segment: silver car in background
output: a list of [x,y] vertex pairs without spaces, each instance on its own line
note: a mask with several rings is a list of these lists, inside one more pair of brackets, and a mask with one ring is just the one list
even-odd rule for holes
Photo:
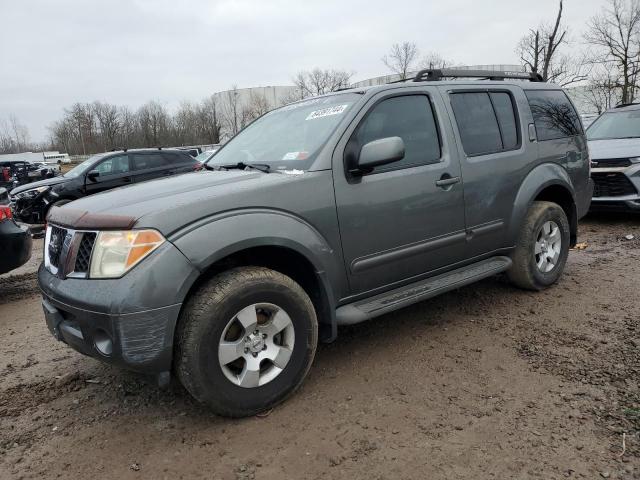
[[594,182],[594,190],[591,210],[611,210],[640,211],[640,103],[620,106],[605,112],[592,123],[586,131],[592,164],[592,171],[591,175]]

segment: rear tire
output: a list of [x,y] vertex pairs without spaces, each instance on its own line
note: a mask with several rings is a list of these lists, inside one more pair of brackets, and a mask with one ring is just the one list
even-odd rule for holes
[[520,230],[516,248],[511,256],[513,264],[508,273],[510,280],[520,288],[539,291],[557,282],[563,272],[568,255],[570,242],[570,229],[566,214],[560,206],[552,202],[535,201],[529,210]]
[[191,395],[219,415],[231,417],[251,416],[274,406],[290,395],[301,385],[311,366],[317,346],[318,328],[314,307],[307,293],[290,278],[278,272],[260,267],[238,267],[215,276],[199,287],[186,303],[180,318],[177,331],[175,363],[177,376]]

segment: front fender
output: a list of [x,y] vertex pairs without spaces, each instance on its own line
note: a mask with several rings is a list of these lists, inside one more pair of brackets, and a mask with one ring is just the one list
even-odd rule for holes
[[313,226],[304,220],[288,212],[271,209],[242,209],[223,213],[203,219],[174,233],[169,239],[190,261],[199,271],[204,271],[218,261],[235,253],[255,247],[276,246],[290,249],[305,257],[313,266],[323,285],[330,312],[335,312],[336,300],[347,287],[341,252],[339,245],[335,245]]
[[515,245],[521,225],[525,218],[529,209],[536,198],[545,188],[552,186],[558,186],[562,187],[568,191],[573,201],[573,207],[575,210],[575,190],[571,179],[566,170],[557,164],[549,163],[543,163],[532,169],[522,182],[515,198],[507,235],[509,245]]

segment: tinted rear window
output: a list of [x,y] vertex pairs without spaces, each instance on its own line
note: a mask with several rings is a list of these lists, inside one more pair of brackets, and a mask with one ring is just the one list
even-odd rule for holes
[[169,163],[161,152],[156,153],[150,153],[132,154],[133,165],[135,170],[143,170],[167,166]]
[[163,152],[163,157],[164,155],[166,161],[170,164],[190,163],[194,163],[197,161],[193,157],[186,152]]
[[525,91],[533,115],[538,141],[552,140],[574,136],[582,133],[582,128],[578,115],[564,92],[559,90],[544,90],[536,91],[531,90]]
[[469,155],[477,155],[495,152],[502,150],[502,145],[499,126],[488,93],[484,92],[474,92],[472,93],[456,93],[451,95],[451,102],[465,152]]

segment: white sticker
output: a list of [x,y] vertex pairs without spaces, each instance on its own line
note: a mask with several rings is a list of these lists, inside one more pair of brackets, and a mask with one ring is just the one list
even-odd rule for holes
[[311,112],[306,118],[306,120],[311,120],[328,116],[337,115],[342,114],[350,104],[340,105],[334,106]]
[[282,160],[296,160],[298,156],[299,152],[297,151],[293,152],[289,152],[285,154],[282,158]]
[[303,175],[305,171],[301,170],[293,169],[291,170],[282,170],[280,171],[284,174],[291,175]]

